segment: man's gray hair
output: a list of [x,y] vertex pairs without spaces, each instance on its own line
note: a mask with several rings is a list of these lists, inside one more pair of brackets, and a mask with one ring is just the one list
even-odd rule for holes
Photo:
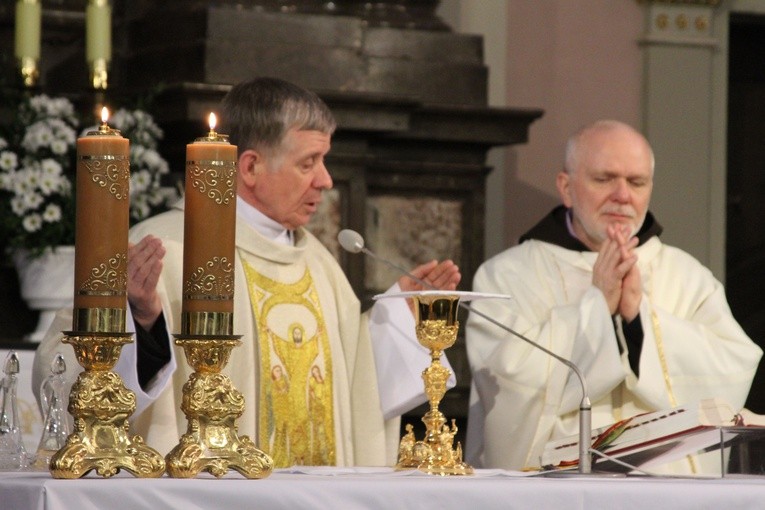
[[258,78],[234,86],[221,102],[221,133],[228,134],[230,142],[238,146],[239,153],[249,149],[268,150],[278,148],[288,131],[294,128],[300,130],[313,130],[332,135],[336,128],[336,122],[328,106],[314,93],[287,81],[274,78]]

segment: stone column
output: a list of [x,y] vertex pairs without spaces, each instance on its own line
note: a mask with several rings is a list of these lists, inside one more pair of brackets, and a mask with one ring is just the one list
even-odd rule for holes
[[725,107],[726,98],[713,94],[712,85],[713,62],[720,46],[719,34],[713,32],[713,19],[720,5],[720,0],[643,0],[645,15],[645,31],[641,43],[644,48],[644,131],[655,151],[657,170],[651,207],[665,228],[664,240],[690,252],[722,279],[724,268],[725,215],[725,158],[718,148],[726,143],[715,135],[712,120],[718,110]]

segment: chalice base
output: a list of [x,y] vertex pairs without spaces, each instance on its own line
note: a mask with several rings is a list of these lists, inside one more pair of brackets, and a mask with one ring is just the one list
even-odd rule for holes
[[406,470],[415,469],[429,474],[445,476],[454,475],[470,475],[474,472],[473,468],[462,460],[462,450],[460,442],[453,448],[454,437],[458,429],[453,419],[450,427],[445,425],[446,420],[441,412],[436,408],[432,408],[422,419],[427,428],[424,440],[415,441],[412,425],[407,425],[407,432],[400,441],[398,462],[395,470]]
[[[425,473],[433,475],[449,476],[454,475],[472,475],[474,471],[473,467],[466,463],[461,461],[456,461],[451,458],[443,459],[429,458],[422,461],[413,461],[410,459],[400,460],[395,467],[396,471],[412,470],[416,469]],[[453,457],[459,454],[456,450],[446,457]]]
[[451,466],[437,465],[433,465],[429,464],[425,465],[421,465],[417,467],[418,470],[433,475],[449,476],[450,475],[472,475],[474,472],[473,468],[464,462],[460,462]]

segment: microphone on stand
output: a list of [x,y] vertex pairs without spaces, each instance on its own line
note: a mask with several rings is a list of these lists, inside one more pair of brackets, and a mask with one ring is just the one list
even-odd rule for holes
[[[551,356],[571,369],[576,375],[579,380],[582,390],[582,399],[580,403],[578,472],[582,474],[588,474],[592,473],[590,456],[591,426],[591,403],[589,398],[585,379],[581,371],[572,361],[560,356],[485,314],[460,301],[459,306],[478,316]],[[413,275],[406,269],[373,253],[364,246],[364,239],[357,231],[345,229],[339,232],[337,239],[343,249],[351,253],[364,253],[399,271],[422,286],[432,290],[439,290],[427,282]]]

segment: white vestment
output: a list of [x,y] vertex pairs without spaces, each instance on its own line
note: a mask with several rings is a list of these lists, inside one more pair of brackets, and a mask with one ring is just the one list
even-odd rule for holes
[[[722,286],[705,267],[687,253],[663,244],[654,236],[636,249],[643,288],[640,317],[644,334],[638,379],[630,368],[620,318],[615,326],[602,292],[592,285],[592,268],[598,253],[571,250],[537,240],[528,240],[486,261],[476,273],[473,286],[476,292],[511,294],[512,300],[478,300],[471,306],[577,365],[584,374],[592,406],[593,427],[599,427],[647,411],[661,410],[711,397],[720,397],[739,410],[744,404],[763,351],[750,340],[732,316]],[[467,442],[467,460],[477,466],[516,469],[539,466],[539,456],[548,440],[578,434],[578,409],[583,395],[577,376],[557,360],[475,315],[471,315],[467,324],[467,348],[473,379]],[[617,341],[624,347],[621,355]]]
[[[413,316],[403,299],[387,299],[377,302],[368,313],[360,313],[360,303],[341,269],[329,251],[312,235],[303,228],[295,232],[295,247],[279,244],[263,236],[237,215],[234,316],[234,334],[241,335],[242,344],[234,349],[230,360],[224,371],[245,398],[245,413],[237,421],[239,433],[257,439],[259,370],[257,332],[241,258],[261,273],[289,282],[309,269],[317,290],[331,347],[336,459],[337,465],[395,465],[399,434],[399,415],[427,401],[420,374],[430,361],[429,352],[416,341]],[[115,369],[137,397],[137,409],[131,419],[135,429],[150,446],[165,454],[176,445],[188,426],[180,407],[183,385],[192,373],[181,348],[173,346],[171,359],[143,390],[138,382],[136,345],[132,343],[125,346]],[[131,242],[137,242],[148,234],[159,237],[167,250],[158,287],[169,336],[180,333],[182,262],[183,210],[176,209],[151,218],[131,229]],[[63,310],[59,315],[37,352],[33,377],[38,386],[47,373],[50,361],[56,352],[62,352],[67,359],[70,385],[81,368],[74,361],[71,347],[60,344],[61,330],[71,330],[71,310]],[[129,315],[128,328],[133,326]]]

